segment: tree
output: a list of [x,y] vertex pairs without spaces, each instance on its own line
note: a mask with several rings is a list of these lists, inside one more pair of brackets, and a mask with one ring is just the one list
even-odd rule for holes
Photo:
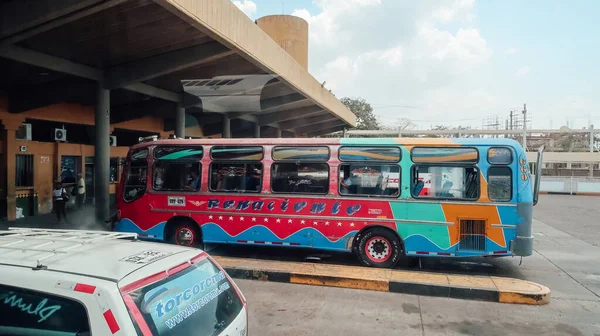
[[392,131],[410,130],[414,128],[416,126],[410,119],[406,118],[400,118],[395,122],[393,122],[389,124],[381,126],[381,129],[386,130]]
[[374,113],[371,105],[364,99],[359,97],[353,98],[344,97],[340,101],[351,111],[356,115],[357,119],[357,125],[355,129],[360,130],[377,130],[381,129],[378,121]]
[[[469,130],[473,129],[469,126],[465,127],[466,126],[460,126],[451,128],[447,126],[441,125],[434,125],[430,130],[440,131],[440,134],[432,135],[427,136],[430,137],[458,137],[460,133],[444,133],[444,131],[452,130],[456,130],[460,131],[465,130]],[[460,135],[463,137],[472,137],[472,135]]]

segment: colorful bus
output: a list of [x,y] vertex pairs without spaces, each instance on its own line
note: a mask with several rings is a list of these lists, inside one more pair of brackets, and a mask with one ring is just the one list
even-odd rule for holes
[[[354,252],[364,265],[391,268],[403,255],[420,257],[529,256],[532,252],[532,209],[537,200],[540,173],[532,175],[524,150],[516,141],[504,139],[392,138],[360,138],[260,139],[170,139],[145,141],[130,148],[118,190],[116,231],[137,233],[143,237],[189,246],[205,243],[282,246]],[[541,163],[542,148],[537,157]]]

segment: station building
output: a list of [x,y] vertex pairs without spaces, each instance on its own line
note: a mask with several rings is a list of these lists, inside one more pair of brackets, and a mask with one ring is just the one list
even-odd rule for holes
[[308,73],[308,24],[300,18],[280,15],[265,17],[253,22],[228,0],[43,0],[33,3],[17,0],[1,0],[0,6],[0,175],[7,178],[0,181],[0,216],[10,221],[20,217],[48,213],[52,211],[52,191],[55,180],[71,185],[80,173],[85,176],[88,202],[94,202],[98,221],[109,218],[123,159],[130,147],[146,136],[209,137],[311,137],[355,126],[356,118],[332,93]]

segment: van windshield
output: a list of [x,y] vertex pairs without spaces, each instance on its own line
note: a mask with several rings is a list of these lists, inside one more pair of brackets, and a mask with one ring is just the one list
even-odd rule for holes
[[139,313],[131,311],[133,317],[141,315],[153,335],[202,336],[217,335],[234,321],[242,310],[243,304],[235,289],[223,271],[216,267],[208,258],[204,259],[184,270],[162,280],[137,289],[129,293]]

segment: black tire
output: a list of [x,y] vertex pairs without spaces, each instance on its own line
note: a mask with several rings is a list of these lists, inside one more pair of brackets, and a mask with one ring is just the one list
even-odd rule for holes
[[359,236],[356,246],[355,252],[360,262],[365,266],[383,268],[391,268],[395,266],[400,259],[403,253],[401,243],[397,236],[389,230],[381,228],[374,228],[366,231]]
[[168,233],[168,241],[173,244],[182,246],[193,247],[199,247],[202,241],[201,232],[199,226],[195,223],[189,220],[177,220],[172,223],[170,223]]

